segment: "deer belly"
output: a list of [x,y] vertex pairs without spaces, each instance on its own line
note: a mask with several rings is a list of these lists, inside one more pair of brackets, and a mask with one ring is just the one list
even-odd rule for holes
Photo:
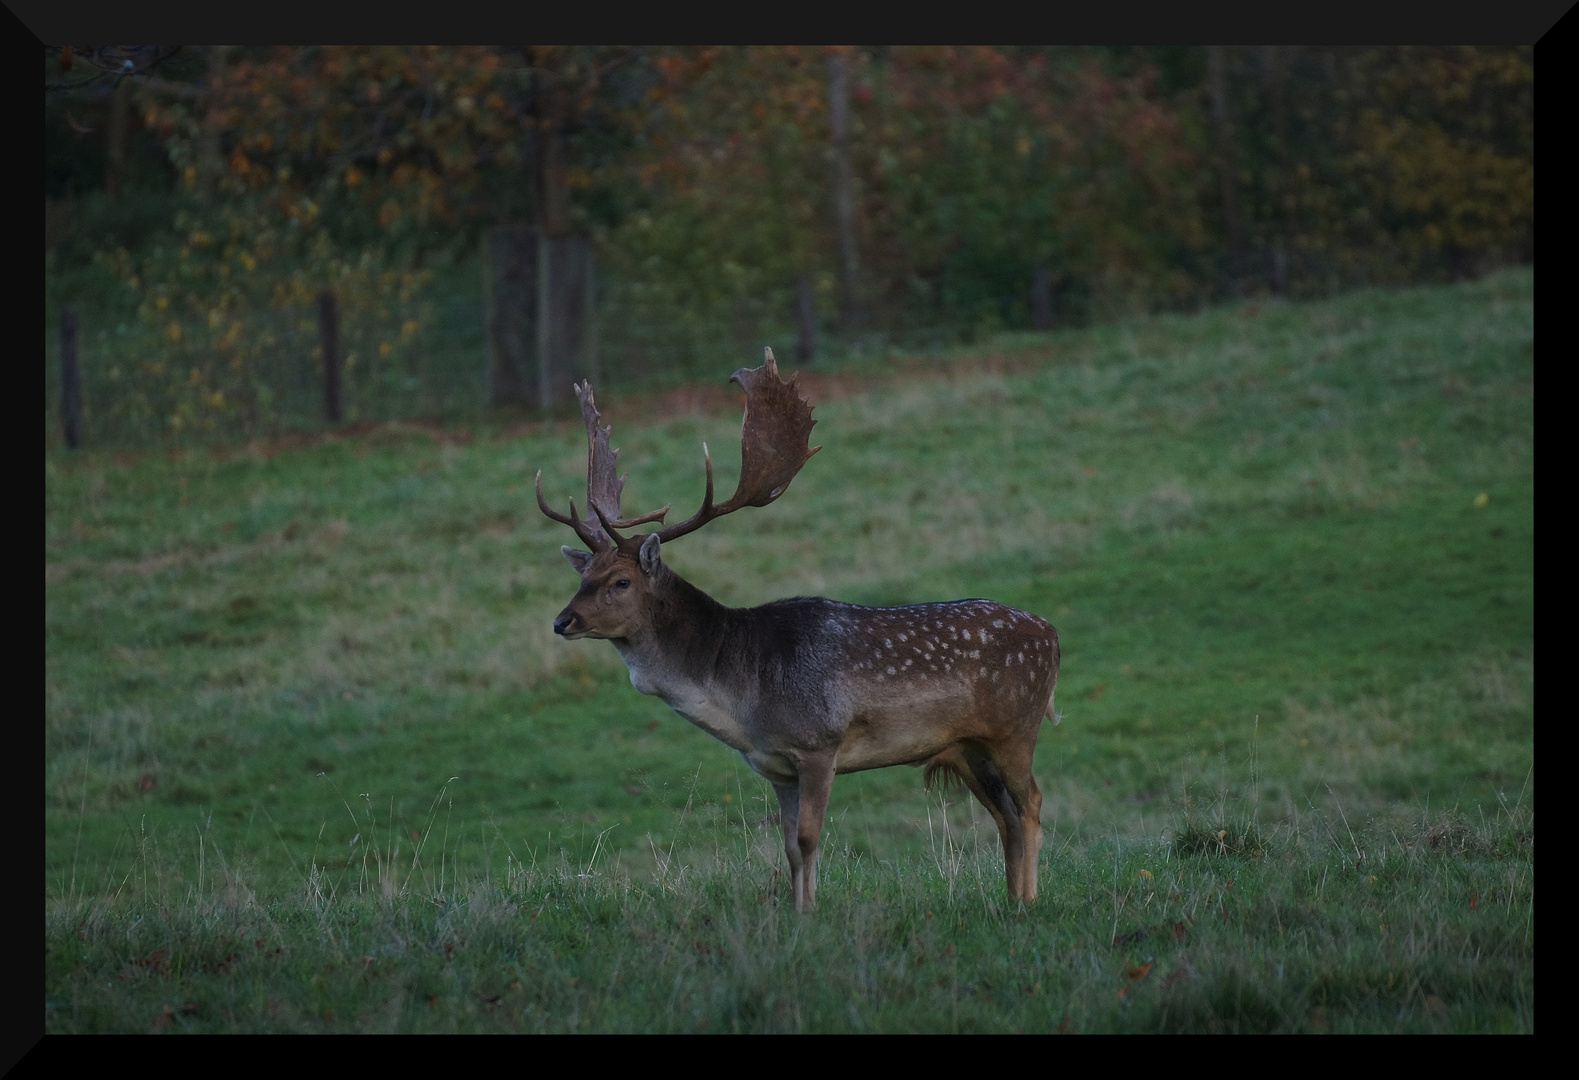
[[870,708],[857,714],[847,729],[838,751],[836,771],[842,773],[919,762],[940,753],[959,739],[972,733],[971,714],[960,703],[945,700],[936,702],[917,702],[898,707]]

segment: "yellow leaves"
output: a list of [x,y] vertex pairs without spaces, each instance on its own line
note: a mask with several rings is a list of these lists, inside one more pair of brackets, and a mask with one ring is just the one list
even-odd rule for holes
[[347,169],[345,176],[345,183],[347,188],[354,189],[364,182],[365,178],[364,174],[354,164]]
[[388,358],[392,352],[392,345],[388,342],[381,342],[378,347],[378,353],[381,358]]
[[1153,878],[1153,874],[1147,869],[1141,869],[1138,873],[1138,878],[1145,880],[1150,880]]
[[179,322],[172,320],[167,325],[164,332],[171,342],[178,343],[183,340],[183,331]]
[[417,320],[413,319],[408,319],[403,322],[401,330],[402,336],[406,338],[412,337],[419,330],[419,324]]
[[1489,503],[1489,494],[1485,492],[1481,492],[1475,496],[1473,503],[1474,509],[1484,509]]
[[248,252],[241,252],[238,257],[238,260],[249,273],[254,271],[257,266],[257,260],[253,255]]

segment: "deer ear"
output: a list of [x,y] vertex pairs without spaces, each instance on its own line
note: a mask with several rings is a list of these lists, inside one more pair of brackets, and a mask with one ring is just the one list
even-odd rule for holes
[[594,554],[567,546],[562,546],[561,551],[578,573],[584,574],[593,560]]
[[655,577],[661,564],[660,555],[660,540],[656,533],[648,535],[641,545],[639,555],[640,564],[645,573],[650,577]]

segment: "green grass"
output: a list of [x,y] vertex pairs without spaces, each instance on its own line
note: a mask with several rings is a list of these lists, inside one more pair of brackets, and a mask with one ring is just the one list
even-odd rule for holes
[[[725,602],[744,605],[804,592],[878,604],[984,595],[1049,616],[1064,640],[1059,726],[1044,728],[1035,769],[1046,795],[1042,898],[1022,913],[1005,904],[995,840],[969,805],[930,802],[909,768],[841,778],[835,786],[817,916],[787,913],[768,790],[730,751],[631,688],[612,648],[555,640],[548,625],[575,585],[556,548],[569,537],[531,504],[535,468],[556,500],[580,489],[585,458],[578,423],[434,433],[398,426],[316,445],[46,458],[46,1026],[54,1030],[756,1030],[1533,1030],[1533,273],[1525,269],[1450,288],[1363,292],[1316,304],[1261,304],[1029,338],[819,384],[819,454],[778,504],[736,515],[665,550],[678,570]],[[603,396],[634,511],[700,499],[700,441],[713,446],[725,491],[740,418],[735,405],[676,413],[669,398]]]

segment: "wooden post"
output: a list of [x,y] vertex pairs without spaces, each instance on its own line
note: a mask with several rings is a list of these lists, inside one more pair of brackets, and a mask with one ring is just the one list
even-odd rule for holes
[[1033,269],[1031,293],[1031,302],[1033,326],[1036,331],[1050,331],[1053,327],[1052,294],[1052,275],[1046,264],[1036,264]]
[[798,276],[797,287],[797,357],[800,364],[808,367],[815,359],[815,317],[813,287],[810,275],[803,273]]
[[78,332],[77,315],[73,307],[67,306],[61,311],[61,330],[62,416],[65,442],[68,449],[77,450],[81,445],[81,399],[80,376],[78,361]]
[[325,418],[330,425],[339,423],[342,417],[338,333],[339,325],[336,295],[333,290],[325,290],[319,297],[319,325],[324,378],[324,400]]

